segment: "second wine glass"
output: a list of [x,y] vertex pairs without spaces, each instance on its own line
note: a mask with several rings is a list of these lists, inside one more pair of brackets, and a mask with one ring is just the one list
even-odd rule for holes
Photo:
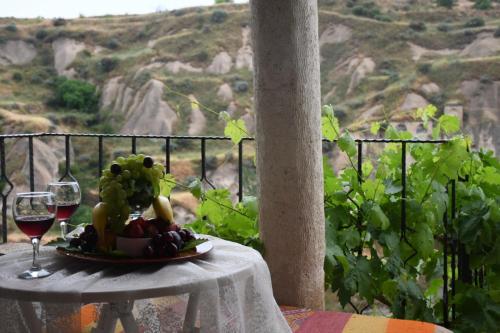
[[57,215],[56,217],[60,224],[61,233],[61,237],[65,239],[68,232],[68,223],[72,215],[76,211],[80,204],[81,200],[81,194],[79,184],[75,181],[70,181],[64,182],[62,181],[50,182],[46,190],[55,194],[55,200],[57,208]]

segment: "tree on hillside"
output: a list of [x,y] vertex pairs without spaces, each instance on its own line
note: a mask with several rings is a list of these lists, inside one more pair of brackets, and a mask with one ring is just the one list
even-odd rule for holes
[[437,0],[437,4],[440,6],[448,8],[452,8],[454,6],[455,2],[454,0]]
[[491,1],[492,0],[476,0],[474,4],[474,8],[476,9],[483,10],[491,9],[492,6]]
[[233,0],[215,0],[215,4],[229,3],[233,3]]

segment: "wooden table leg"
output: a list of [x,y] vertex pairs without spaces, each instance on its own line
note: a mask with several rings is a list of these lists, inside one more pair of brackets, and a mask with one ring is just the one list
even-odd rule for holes
[[126,333],[138,333],[139,331],[138,326],[133,316],[132,311],[134,305],[134,301],[127,301],[125,302],[113,302],[108,304],[104,304],[100,314],[98,322],[98,326],[92,330],[92,333],[114,333],[116,326],[118,318],[119,318],[122,324],[123,328]]
[[139,333],[139,329],[134,317],[132,313],[132,310],[134,305],[134,301],[127,301],[129,302],[117,303],[115,306],[117,307],[117,311],[121,322],[125,332],[128,333]]
[[29,332],[36,333],[41,333],[42,331],[42,323],[41,321],[36,314],[32,303],[30,302],[18,301],[19,305],[22,315],[24,318]]
[[197,291],[189,294],[188,305],[187,303],[186,313],[183,325],[183,333],[189,333],[196,332],[195,324],[196,322],[199,306],[200,293]]
[[98,323],[97,327],[92,330],[92,333],[113,333],[115,330],[118,317],[113,312],[111,304],[104,304],[102,308],[99,316]]

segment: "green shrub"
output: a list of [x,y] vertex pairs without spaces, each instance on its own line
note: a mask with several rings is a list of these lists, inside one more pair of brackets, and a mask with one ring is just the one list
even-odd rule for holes
[[392,18],[390,16],[383,14],[378,14],[380,15],[376,15],[375,14],[374,19],[382,22],[392,22]]
[[44,40],[48,35],[48,31],[45,29],[43,28],[41,28],[36,31],[35,36],[38,40]]
[[5,30],[9,31],[10,32],[17,32],[17,27],[15,23],[12,23],[5,26]]
[[247,92],[249,88],[249,85],[247,81],[241,80],[239,80],[234,83],[235,92],[236,91],[242,93]]
[[481,27],[485,25],[485,23],[484,19],[479,17],[475,17],[467,21],[464,25],[467,28],[477,27]]
[[376,19],[377,17],[380,18],[384,16],[376,4],[372,2],[368,2],[361,5],[357,5],[352,9],[352,13],[357,16],[359,16],[371,18]]
[[491,0],[476,0],[474,4],[474,8],[476,9],[483,10],[487,10],[492,8]]
[[233,3],[233,1],[231,0],[215,0],[215,2],[213,3],[218,4],[229,3]]
[[178,9],[180,10],[173,10],[171,13],[175,16],[183,16],[186,12],[186,10],[182,9]]
[[52,20],[52,24],[57,27],[58,26],[62,26],[66,25],[67,21],[63,18],[56,18]]
[[30,79],[30,83],[35,84],[42,84],[44,80],[42,76],[36,73],[34,74],[32,74]]
[[23,80],[23,75],[19,72],[14,72],[12,76],[12,80],[13,80],[17,82],[19,82]]
[[451,29],[450,25],[445,23],[442,23],[437,25],[437,30],[441,31],[442,32],[447,32],[451,30]]
[[98,64],[98,70],[102,73],[107,73],[112,71],[117,67],[119,63],[119,59],[117,58],[104,58],[100,60]]
[[424,22],[418,21],[420,22],[410,22],[409,27],[411,29],[415,31],[422,32],[426,30],[426,26]]
[[74,109],[88,113],[94,113],[98,111],[98,103],[99,97],[95,86],[84,81],[74,80],[63,78],[59,78],[56,82],[56,86],[54,100],[51,102],[55,105],[69,109]]
[[195,60],[199,62],[206,62],[208,59],[209,58],[209,54],[204,50],[201,51],[195,55]]
[[226,11],[220,9],[216,9],[212,14],[211,18],[211,22],[214,23],[218,24],[222,23],[227,19],[228,15]]
[[500,27],[498,27],[494,32],[494,36],[495,38],[499,38],[500,36]]
[[120,46],[120,42],[115,38],[110,38],[106,43],[106,47],[113,50],[118,49]]
[[454,6],[455,2],[454,0],[438,0],[436,1],[438,5],[444,7],[448,8],[452,8]]
[[417,67],[418,72],[419,72],[423,74],[428,74],[430,71],[432,67],[433,66],[429,63],[421,63],[423,64],[418,64]]

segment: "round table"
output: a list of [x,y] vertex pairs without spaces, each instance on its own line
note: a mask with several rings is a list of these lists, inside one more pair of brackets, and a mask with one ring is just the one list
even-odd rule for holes
[[46,327],[46,332],[72,332],[81,330],[80,315],[82,305],[100,303],[97,325],[92,332],[114,332],[118,318],[126,332],[171,332],[175,326],[177,331],[192,332],[291,332],[273,297],[269,271],[265,262],[257,251],[238,244],[207,236],[202,236],[209,238],[214,247],[206,256],[189,261],[164,265],[152,265],[128,267],[90,263],[58,255],[53,248],[41,250],[40,260],[43,266],[54,272],[51,276],[36,280],[21,280],[16,276],[30,265],[31,252],[13,253],[0,257],[0,307],[0,320],[2,332],[41,331]]

